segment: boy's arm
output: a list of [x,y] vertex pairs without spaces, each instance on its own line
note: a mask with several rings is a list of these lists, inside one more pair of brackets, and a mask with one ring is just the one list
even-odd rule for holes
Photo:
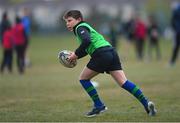
[[83,57],[87,55],[86,48],[90,45],[91,41],[90,34],[89,35],[89,30],[85,27],[79,27],[77,30],[77,35],[81,38],[82,42],[80,46],[76,49],[75,53],[78,57],[78,59]]

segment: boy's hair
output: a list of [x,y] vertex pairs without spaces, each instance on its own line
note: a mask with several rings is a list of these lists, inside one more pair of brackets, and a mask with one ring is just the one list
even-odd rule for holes
[[69,11],[68,11],[64,14],[63,19],[67,19],[69,17],[73,17],[71,18],[77,19],[81,18],[82,21],[83,19],[83,17],[80,11],[78,10],[71,10]]

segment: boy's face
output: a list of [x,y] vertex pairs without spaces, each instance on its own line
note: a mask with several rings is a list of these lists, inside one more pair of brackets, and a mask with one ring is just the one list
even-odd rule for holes
[[73,27],[81,21],[80,17],[79,19],[76,19],[72,17],[69,17],[65,19],[67,29],[70,31],[73,31]]

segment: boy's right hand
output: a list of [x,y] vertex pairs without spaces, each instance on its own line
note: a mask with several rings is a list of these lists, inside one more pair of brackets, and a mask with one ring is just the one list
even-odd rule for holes
[[68,55],[68,60],[69,62],[73,62],[73,61],[77,60],[78,56],[74,53],[76,52],[71,52],[69,56]]

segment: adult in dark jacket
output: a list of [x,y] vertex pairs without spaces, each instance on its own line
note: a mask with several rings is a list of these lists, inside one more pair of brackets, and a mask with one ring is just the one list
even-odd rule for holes
[[170,65],[174,65],[178,57],[178,55],[180,44],[180,3],[176,3],[178,4],[174,7],[172,15],[172,21],[171,19],[173,29],[175,34],[175,39],[172,55],[170,61]]
[[161,56],[159,44],[159,26],[157,22],[155,17],[152,15],[150,15],[149,18],[148,33],[148,42],[149,40],[148,47],[148,53],[149,59],[150,61],[152,57],[152,53],[154,47],[155,48],[156,54],[156,58],[159,59],[161,58]]

